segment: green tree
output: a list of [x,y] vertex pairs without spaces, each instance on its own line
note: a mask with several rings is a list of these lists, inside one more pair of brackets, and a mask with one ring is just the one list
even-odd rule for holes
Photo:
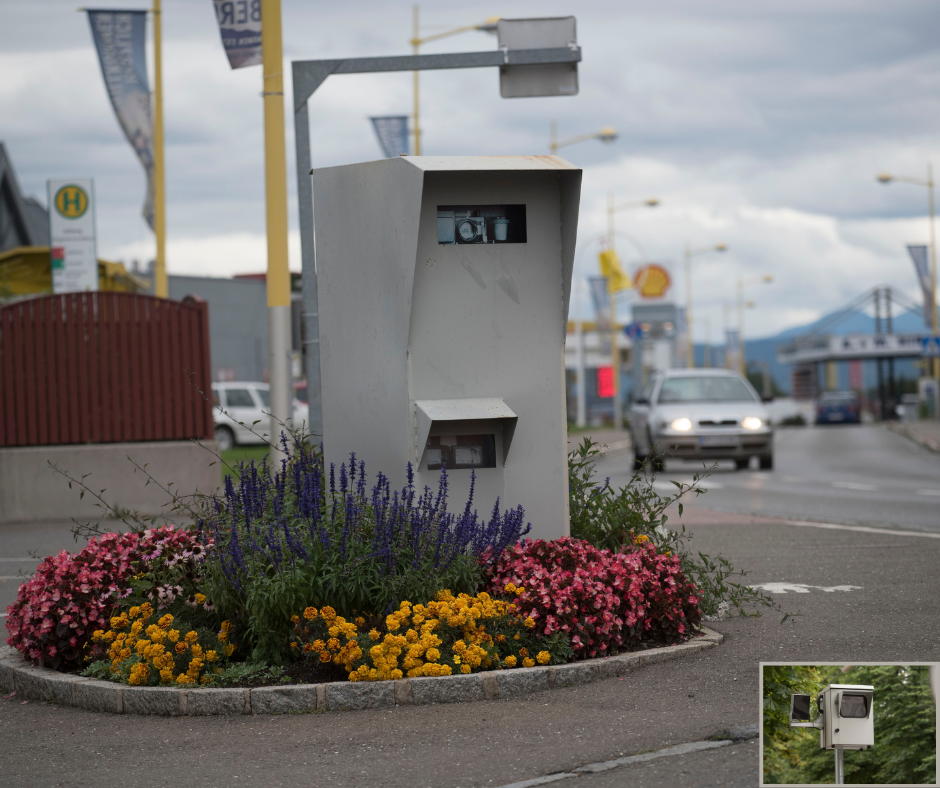
[[[818,731],[810,729],[788,729],[789,692],[798,692],[814,695],[829,683],[868,684],[874,687],[874,719],[875,745],[864,751],[847,750],[844,755],[845,783],[868,784],[934,784],[936,772],[936,726],[935,703],[930,689],[928,669],[922,666],[882,665],[878,666],[858,666],[845,671],[838,666],[788,666],[768,679],[768,670],[778,670],[777,666],[765,667],[764,684],[764,778],[766,783],[834,783],[834,757],[832,751],[818,750]],[[796,689],[788,689],[800,678],[809,679],[812,671],[817,671],[814,680]],[[786,707],[781,716],[781,699],[786,693]],[[806,693],[804,689],[811,686],[813,691]],[[768,708],[771,718],[768,726]]]

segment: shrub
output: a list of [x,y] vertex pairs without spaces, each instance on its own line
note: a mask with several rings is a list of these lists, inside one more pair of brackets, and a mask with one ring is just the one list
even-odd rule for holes
[[16,603],[8,607],[7,626],[9,633],[6,642],[32,661],[61,670],[77,667],[82,663],[83,651],[93,631],[107,627],[109,615],[120,598],[129,594],[131,578],[155,551],[181,552],[185,549],[202,550],[194,535],[169,525],[139,533],[112,533],[91,539],[82,550],[74,554],[63,551],[42,561],[31,579],[19,587]]
[[536,630],[547,637],[559,632],[569,635],[575,658],[603,656],[636,647],[643,641],[672,643],[690,637],[700,621],[697,590],[683,575],[677,555],[658,553],[653,543],[645,539],[625,553],[600,550],[582,540],[565,537],[554,541],[530,540],[507,549],[492,567],[489,588],[494,593],[507,588],[522,587],[515,604],[521,613],[534,620]]
[[568,638],[560,632],[547,636],[535,631],[535,621],[520,614],[514,602],[494,598],[484,592],[473,597],[444,590],[438,593],[436,599],[424,605],[405,601],[379,625],[366,632],[360,630],[367,622],[361,617],[350,623],[330,608],[306,608],[302,617],[294,616],[295,630],[290,645],[326,670],[332,665],[343,667],[351,681],[395,680],[404,677],[439,676],[478,671],[566,662],[572,654]]
[[[735,570],[727,559],[721,556],[713,558],[700,552],[693,553],[685,547],[690,536],[681,524],[678,530],[667,529],[666,509],[676,503],[679,516],[683,513],[682,498],[690,493],[697,496],[708,491],[699,485],[709,474],[694,474],[692,484],[671,482],[676,488],[674,495],[660,495],[654,487],[654,477],[648,477],[637,471],[626,485],[616,492],[606,479],[604,483],[595,482],[595,460],[601,454],[598,445],[586,437],[579,447],[568,455],[570,520],[572,537],[584,539],[596,547],[615,551],[632,550],[638,539],[648,539],[658,545],[660,551],[678,555],[682,572],[698,588],[699,606],[705,617],[719,618],[729,615],[732,607],[742,615],[748,615],[744,607],[757,604],[782,612],[780,606],[768,595],[732,578],[744,578],[748,572]],[[795,615],[785,612],[781,623]]]
[[[213,684],[236,649],[230,641],[231,623],[224,620],[218,632],[184,626],[168,613],[151,622],[157,613],[149,602],[110,618],[110,629],[96,631],[92,637],[94,644],[90,659],[97,660],[85,671],[86,675],[113,680],[132,685],[153,686],[187,686]],[[204,596],[197,604],[205,604]]]
[[198,524],[205,537],[216,545],[207,558],[208,579],[205,591],[227,617],[243,620],[254,661],[281,664],[292,656],[284,637],[291,627],[291,614],[310,605],[329,605],[347,617],[360,613],[371,615],[389,613],[401,599],[430,599],[441,587],[474,594],[482,582],[481,555],[496,555],[528,531],[521,506],[500,514],[498,498],[489,520],[482,520],[472,508],[474,475],[469,499],[460,515],[447,511],[447,473],[442,471],[438,491],[416,492],[412,467],[408,464],[407,485],[400,491],[391,491],[389,480],[380,472],[369,494],[364,464],[353,456],[339,467],[339,485],[333,464],[326,479],[321,451],[298,443],[293,446],[283,445],[288,457],[272,477],[265,463],[240,467],[240,479],[226,478],[224,496],[215,500],[212,512]]

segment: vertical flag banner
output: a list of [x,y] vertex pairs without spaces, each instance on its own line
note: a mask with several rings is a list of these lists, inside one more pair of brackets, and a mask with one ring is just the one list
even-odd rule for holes
[[610,248],[604,250],[599,253],[599,261],[601,273],[607,280],[609,293],[614,293],[629,289],[633,286],[629,276],[624,272],[620,264],[619,257],[614,249]]
[[153,125],[150,90],[147,76],[145,51],[146,29],[146,11],[126,10],[88,10],[88,16],[107,91],[116,115],[124,133],[144,167],[147,175],[147,192],[142,214],[150,226],[154,228],[153,139]]
[[739,334],[737,329],[725,329],[725,368],[736,370],[740,367],[740,349]]
[[223,46],[227,55],[232,69],[262,64],[261,0],[213,0]]
[[89,179],[48,180],[48,193],[52,279],[53,293],[96,291],[100,288],[96,250],[95,214],[93,181]]
[[906,245],[915,267],[920,285],[922,289],[924,306],[923,318],[928,329],[932,329],[934,309],[932,286],[928,260],[928,247],[924,245]]
[[408,154],[408,116],[381,116],[370,118],[385,157],[396,157],[402,154]]
[[611,318],[611,305],[610,296],[607,287],[607,280],[603,277],[588,277],[588,282],[595,313],[595,323],[598,331],[609,331]]

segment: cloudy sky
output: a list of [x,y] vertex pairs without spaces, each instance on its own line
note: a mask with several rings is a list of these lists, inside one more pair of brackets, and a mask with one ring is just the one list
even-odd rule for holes
[[[585,142],[561,151],[584,171],[576,278],[596,274],[598,243],[606,225],[606,194],[613,189],[618,203],[656,196],[661,207],[623,212],[617,216],[618,251],[630,269],[645,255],[676,272],[675,296],[683,300],[682,251],[687,239],[695,248],[725,242],[729,251],[695,257],[693,279],[696,318],[709,318],[713,340],[720,336],[724,304],[733,302],[736,277],[772,274],[775,282],[748,288],[758,307],[748,314],[748,334],[754,338],[814,319],[876,284],[891,283],[919,300],[917,283],[903,244],[927,241],[926,188],[903,184],[879,185],[874,178],[881,170],[923,178],[930,159],[940,168],[940,6],[933,0],[708,0],[663,0],[655,4],[615,0],[474,1],[422,5],[422,35],[499,16],[576,15],[583,56],[577,97],[500,100],[496,69],[424,73],[422,79],[424,153],[432,155],[545,154],[552,120],[563,138],[614,126],[620,135],[615,143]],[[170,273],[224,275],[265,269],[261,67],[231,71],[221,47],[211,0],[164,0],[164,64],[169,266]],[[140,214],[145,182],[142,170],[119,128],[107,99],[85,14],[76,12],[77,0],[0,0],[0,139],[7,144],[24,191],[44,199],[49,177],[94,176],[98,203],[99,255],[111,259],[146,260],[153,256],[153,238]],[[290,60],[409,53],[412,5],[394,0],[358,0],[352,3],[282,0],[286,75]],[[411,73],[331,77],[310,101],[314,166],[374,159],[381,155],[367,116],[410,112]],[[473,31],[425,46],[423,53],[495,49],[495,37]],[[288,117],[288,165],[291,176],[291,267],[300,270],[291,129]],[[571,307],[590,318],[586,296]],[[696,337],[704,340],[705,321],[696,324]]]

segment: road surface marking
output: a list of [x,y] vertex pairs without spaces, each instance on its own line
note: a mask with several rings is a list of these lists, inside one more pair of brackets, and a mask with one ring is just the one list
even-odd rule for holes
[[832,482],[832,486],[837,488],[861,491],[874,491],[879,488],[875,485],[865,483],[849,482]]
[[807,521],[800,521],[786,520],[787,524],[803,527],[812,527],[825,529],[846,530],[870,533],[885,534],[895,536],[911,536],[940,539],[940,533],[936,533],[916,531],[905,531],[872,527]]
[[569,771],[557,773],[504,785],[499,788],[533,788],[566,779],[583,775],[602,772],[621,767],[665,757],[680,755],[727,746],[735,742],[731,740],[701,741],[682,744],[647,753],[640,754],[603,762],[588,764]]
[[33,562],[37,563],[44,559],[29,557],[6,558],[0,557],[0,563],[15,562]]
[[27,580],[30,578],[23,576],[0,576],[0,581],[23,580]]
[[[657,480],[652,483],[654,489],[674,492],[678,489],[671,481]],[[704,490],[715,489],[723,489],[723,483],[713,482],[703,479],[696,483],[696,488],[700,488]],[[675,481],[685,485],[693,485],[693,479],[676,479]]]
[[932,489],[923,489],[916,491],[918,495],[931,496],[935,496],[940,497],[940,490]]
[[763,590],[773,594],[784,594],[789,592],[805,594],[810,593],[810,589],[814,589],[829,593],[840,591],[861,590],[863,587],[848,585],[841,585],[829,587],[816,586],[798,583],[774,582],[760,584],[755,584],[750,587]]

